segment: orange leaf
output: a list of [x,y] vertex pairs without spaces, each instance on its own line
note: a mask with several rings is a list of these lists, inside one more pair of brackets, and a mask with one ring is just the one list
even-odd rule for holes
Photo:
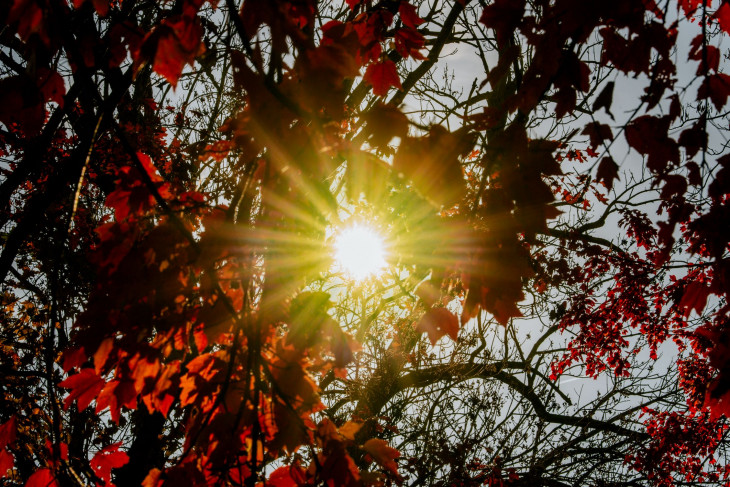
[[115,339],[111,338],[104,339],[95,353],[93,357],[94,363],[94,367],[97,374],[100,373],[103,367],[106,363],[110,353],[113,348]]
[[397,467],[397,463],[393,460],[400,456],[400,453],[395,449],[389,446],[386,441],[379,439],[370,439],[363,445],[363,449],[372,456],[375,461],[385,469],[394,475],[399,477]]
[[362,423],[352,421],[348,421],[347,423],[338,428],[339,434],[345,439],[350,441],[354,441],[355,436],[362,426]]
[[134,387],[134,383],[130,381],[114,380],[106,384],[102,392],[98,395],[97,402],[96,411],[99,412],[103,410],[108,406],[110,410],[111,417],[114,422],[118,422],[120,417],[120,410],[122,406],[132,409],[136,409],[136,404],[137,392]]
[[445,308],[440,307],[428,310],[415,326],[418,332],[427,332],[432,345],[436,344],[440,338],[447,334],[455,341],[458,337],[459,325],[458,318],[452,312]]
[[149,472],[145,478],[142,483],[142,487],[159,487],[165,482],[161,477],[162,473],[159,469],[153,468]]

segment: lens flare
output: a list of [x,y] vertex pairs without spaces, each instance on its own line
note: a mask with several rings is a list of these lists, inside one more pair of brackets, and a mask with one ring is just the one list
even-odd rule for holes
[[355,225],[340,232],[334,242],[335,254],[335,260],[338,270],[345,272],[349,278],[359,281],[371,276],[376,276],[383,272],[386,266],[384,245],[383,240],[373,229],[362,225]]

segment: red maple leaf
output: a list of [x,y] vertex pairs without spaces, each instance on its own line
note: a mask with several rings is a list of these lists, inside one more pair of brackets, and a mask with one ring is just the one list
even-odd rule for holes
[[400,17],[404,24],[412,29],[416,29],[418,25],[424,23],[424,20],[418,16],[416,7],[412,5],[405,1],[401,1],[398,12],[399,10]]
[[597,180],[603,181],[606,187],[609,191],[612,189],[614,180],[618,180],[618,166],[610,156],[605,156],[600,163],[596,175]]
[[79,9],[85,2],[91,1],[95,9],[99,16],[104,17],[108,14],[110,6],[110,0],[73,0],[74,8]]
[[52,101],[57,103],[59,107],[63,107],[64,100],[64,96],[66,92],[63,79],[57,71],[42,68],[38,70],[37,79],[37,83],[44,101]]
[[306,472],[296,463],[280,467],[273,471],[266,484],[275,487],[297,487],[306,483]]
[[380,465],[395,476],[400,477],[397,468],[397,463],[393,460],[400,456],[399,451],[389,446],[386,441],[379,439],[370,439],[361,447]]
[[377,96],[385,96],[392,86],[399,89],[402,87],[397,72],[395,63],[390,60],[383,60],[385,61],[372,63],[368,66],[364,75],[364,80],[373,86],[373,93]]
[[605,140],[613,140],[613,135],[610,126],[596,122],[592,122],[587,124],[581,134],[590,136],[591,147],[595,149]]
[[710,287],[698,282],[691,282],[686,288],[679,303],[679,307],[684,309],[684,317],[687,318],[690,314],[693,309],[700,315],[704,309],[711,290]]
[[12,416],[11,418],[0,426],[0,478],[4,478],[9,470],[13,468],[14,464],[14,457],[11,452],[7,451],[5,447],[15,442],[16,432],[16,423],[15,416]]
[[21,39],[27,41],[33,34],[37,35],[46,46],[50,45],[50,39],[47,30],[48,19],[44,12],[43,6],[39,2],[32,0],[16,0],[12,5],[7,17],[7,24],[10,25],[17,23],[17,33]]
[[14,467],[14,458],[13,454],[3,448],[0,452],[0,479],[5,477],[8,471]]
[[458,337],[459,325],[458,318],[452,312],[445,308],[441,307],[428,310],[418,322],[415,329],[419,332],[427,332],[432,345],[436,344],[440,338],[447,334],[455,341]]
[[352,11],[353,10],[354,10],[356,6],[357,6],[363,1],[361,0],[346,0],[346,2]]
[[99,376],[92,368],[84,368],[78,374],[74,375],[59,383],[60,387],[72,389],[64,402],[64,407],[67,409],[74,400],[77,400],[77,406],[79,410],[83,410],[87,408],[93,399],[94,400],[102,389],[105,383],[104,379]]
[[713,14],[712,19],[717,21],[722,29],[727,33],[730,33],[730,2],[725,0],[717,11]]
[[698,100],[710,98],[717,109],[720,110],[724,107],[730,94],[730,75],[722,73],[718,73],[705,77],[705,78],[698,91]]
[[413,57],[414,59],[425,60],[426,58],[419,51],[425,46],[425,38],[421,33],[414,29],[406,27],[399,29],[395,32],[394,39],[396,49],[404,58]]
[[134,60],[137,67],[152,59],[154,71],[164,77],[171,85],[175,87],[185,65],[194,63],[195,58],[204,53],[205,47],[201,40],[203,31],[198,18],[184,15],[172,17],[163,21],[156,29],[146,36],[140,48],[133,53]]
[[96,410],[98,412],[102,411],[108,406],[110,410],[111,417],[114,422],[118,422],[120,417],[120,410],[122,406],[132,409],[136,408],[137,400],[137,392],[134,387],[134,383],[126,380],[114,380],[106,384],[106,385],[98,396]]
[[122,442],[107,446],[96,453],[90,461],[90,465],[96,476],[103,481],[105,485],[111,485],[111,473],[112,469],[118,468],[128,463],[129,459],[127,453],[118,450]]
[[701,4],[702,6],[702,0],[678,0],[678,5],[681,6],[684,11],[686,17],[689,17],[694,14],[694,13]]
[[36,471],[26,482],[25,487],[59,487],[58,483],[53,472],[48,468],[43,468]]

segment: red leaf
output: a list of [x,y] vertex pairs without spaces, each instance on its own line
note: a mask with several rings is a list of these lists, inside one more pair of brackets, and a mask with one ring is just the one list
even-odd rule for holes
[[705,78],[698,91],[698,100],[710,98],[717,109],[720,110],[724,107],[730,94],[730,75],[722,73],[718,73],[705,77]]
[[459,325],[458,318],[452,312],[445,308],[440,307],[428,310],[415,326],[418,332],[427,332],[432,345],[436,344],[440,338],[447,334],[454,340],[458,339]]
[[418,25],[422,24],[424,20],[420,18],[417,14],[416,6],[412,5],[405,1],[401,1],[399,7],[399,11],[400,17],[404,24],[412,29],[416,29]]
[[603,181],[606,187],[609,191],[612,189],[614,181],[619,179],[618,172],[619,167],[610,156],[605,156],[599,164],[596,176],[597,180]]
[[13,454],[3,448],[0,452],[0,479],[4,478],[9,470],[11,470],[14,466],[14,458]]
[[16,432],[16,420],[14,415],[11,418],[0,426],[0,449],[15,442]]
[[696,311],[698,315],[702,313],[706,305],[707,300],[710,294],[710,287],[698,282],[691,282],[686,288],[679,303],[679,307],[684,309],[684,317],[688,318],[692,310]]
[[613,135],[610,126],[596,122],[587,123],[581,135],[589,135],[591,147],[595,148],[599,147],[604,140],[613,140]]
[[393,460],[400,456],[400,453],[395,449],[389,446],[386,441],[379,439],[370,439],[363,445],[363,449],[372,456],[374,460],[384,468],[395,476],[400,477],[397,468],[397,463]]
[[35,134],[42,128],[45,116],[44,101],[41,93],[32,79],[25,76],[11,76],[0,80],[0,121],[7,126],[18,124],[21,129],[28,134]]
[[74,400],[77,400],[77,406],[79,410],[83,410],[87,408],[91,401],[95,399],[104,386],[105,382],[103,378],[99,377],[92,368],[84,368],[79,373],[68,378],[59,384],[60,387],[71,389],[70,393],[63,403],[66,410]]
[[525,11],[525,0],[498,0],[485,7],[479,21],[487,27],[494,29],[497,37],[498,44],[502,46],[506,44],[522,21]]
[[109,10],[110,4],[109,0],[73,0],[74,8],[79,9],[85,2],[91,1],[95,9],[99,16],[104,17],[108,14]]
[[427,59],[419,51],[425,46],[425,37],[419,32],[414,29],[406,27],[399,29],[395,32],[394,39],[395,45],[397,52],[405,58],[412,57],[421,60]]
[[183,15],[169,18],[163,21],[154,31],[147,35],[141,47],[133,53],[136,66],[153,59],[153,69],[175,87],[185,65],[194,63],[195,58],[204,53],[205,47],[201,40],[203,30],[197,17]]
[[128,463],[129,459],[128,455],[124,452],[119,450],[121,442],[107,446],[96,453],[90,461],[90,465],[96,476],[100,478],[106,486],[111,483],[111,473],[112,469],[118,468]]
[[273,471],[265,485],[274,487],[296,487],[306,483],[306,472],[296,463],[280,467]]
[[50,39],[47,31],[47,27],[42,4],[34,0],[15,0],[7,16],[7,24],[11,25],[17,22],[17,35],[26,42],[35,33],[46,46],[50,45]]
[[685,16],[688,18],[693,15],[699,6],[702,5],[702,0],[678,0],[679,7],[680,5],[684,11]]
[[28,480],[25,485],[25,487],[60,487],[52,471],[48,468],[44,468],[35,472]]
[[727,33],[730,33],[730,2],[725,0],[720,7],[715,13],[712,17],[712,19],[717,21],[722,29]]
[[377,96],[385,96],[391,87],[402,88],[401,83],[398,76],[395,63],[389,59],[382,62],[372,63],[368,66],[364,75],[364,80],[373,86],[373,93]]
[[362,0],[346,0],[346,2],[352,11],[353,10],[354,10],[356,6],[358,6],[361,2],[362,4]]
[[83,347],[72,347],[65,349],[62,355],[63,358],[62,367],[64,371],[68,372],[72,369],[83,365],[87,358]]
[[44,69],[39,69],[37,81],[39,89],[43,97],[43,101],[53,101],[63,108],[64,100],[64,96],[66,92],[63,79],[57,71],[43,68]]

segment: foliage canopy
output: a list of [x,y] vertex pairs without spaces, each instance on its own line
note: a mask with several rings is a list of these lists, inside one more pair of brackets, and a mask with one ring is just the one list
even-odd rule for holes
[[[730,84],[723,47],[730,29],[730,1],[464,0],[206,0],[14,0],[0,3],[0,198],[2,209],[0,368],[0,477],[6,485],[44,486],[355,485],[695,485],[728,483],[727,433],[730,414],[730,155],[726,154]],[[385,272],[356,282],[332,265],[334,234],[353,224],[374,226],[387,242]]]

